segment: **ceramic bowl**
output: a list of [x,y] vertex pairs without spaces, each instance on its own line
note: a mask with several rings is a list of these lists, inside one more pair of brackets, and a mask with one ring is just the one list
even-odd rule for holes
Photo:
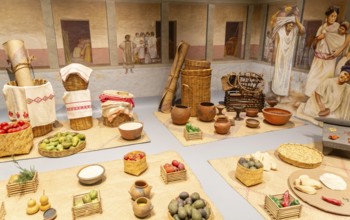
[[256,108],[247,108],[245,109],[246,115],[246,116],[251,117],[257,117],[259,110]]
[[290,118],[291,118],[292,114],[290,111],[283,109],[279,108],[275,108],[271,107],[272,108],[265,108],[262,110],[263,114],[264,117],[267,122],[273,125],[283,125],[289,122]]
[[250,128],[255,128],[259,127],[260,122],[258,120],[254,119],[246,119],[246,126]]
[[105,168],[101,165],[97,164],[94,164],[86,166],[82,168],[81,168],[77,174],[77,176],[80,182],[83,184],[91,185],[96,183],[102,180],[103,176],[105,172]]
[[52,208],[50,208],[44,212],[43,215],[44,220],[52,220],[56,218],[57,217],[57,213],[56,209]]
[[143,128],[143,123],[139,122],[126,122],[118,126],[119,131],[122,137],[123,138],[127,140],[134,140],[141,137],[141,135]]
[[266,102],[270,105],[268,106],[273,107],[278,104],[278,100],[276,99],[266,99]]

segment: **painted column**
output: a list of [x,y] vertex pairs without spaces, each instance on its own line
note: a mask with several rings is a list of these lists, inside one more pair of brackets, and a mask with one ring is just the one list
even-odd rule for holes
[[247,24],[246,26],[245,43],[244,58],[245,60],[250,59],[250,58],[251,36],[253,20],[254,5],[249,5],[248,8]]
[[49,64],[51,69],[55,69],[59,68],[59,63],[57,46],[55,30],[53,17],[51,4],[51,0],[40,0],[44,23],[45,33],[46,37],[48,54],[49,60]]
[[162,63],[165,64],[169,63],[169,3],[162,2],[161,5],[161,55]]
[[107,22],[108,39],[109,55],[110,65],[114,66],[118,65],[118,49],[117,40],[116,29],[117,31],[116,24],[116,15],[115,0],[106,0],[106,4]]
[[260,24],[261,26],[259,47],[258,60],[261,61],[262,61],[264,52],[265,42],[266,38],[267,38],[266,34],[267,22],[268,6],[267,4],[263,4],[262,7],[262,11],[260,19]]
[[215,10],[215,5],[213,4],[208,4],[207,9],[207,18],[206,37],[206,52],[205,57],[207,61],[212,61],[213,59],[213,48],[214,28]]

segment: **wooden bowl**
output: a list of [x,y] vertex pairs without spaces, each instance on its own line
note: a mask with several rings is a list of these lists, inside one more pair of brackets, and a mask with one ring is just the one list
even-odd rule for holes
[[79,177],[79,182],[80,182],[87,185],[91,185],[96,183],[102,180],[103,176],[105,172],[105,168],[101,165],[97,164],[94,164],[86,166],[82,168],[81,168],[77,174],[78,179]]
[[246,126],[250,128],[255,128],[259,127],[260,122],[258,120],[254,119],[246,119]]
[[273,125],[283,125],[289,122],[290,118],[291,118],[292,114],[290,111],[283,109],[279,108],[275,108],[271,107],[272,108],[265,108],[262,110],[263,114],[264,117],[267,122]]
[[127,140],[134,140],[140,138],[143,128],[143,123],[139,122],[125,122],[118,126],[119,131],[122,137],[123,138]]
[[251,117],[257,117],[259,110],[256,108],[247,108],[245,109],[246,115],[246,116]]

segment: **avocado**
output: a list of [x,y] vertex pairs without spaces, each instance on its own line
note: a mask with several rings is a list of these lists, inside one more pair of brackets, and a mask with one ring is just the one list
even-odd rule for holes
[[185,208],[183,207],[179,207],[178,210],[178,215],[180,219],[186,219],[187,215],[187,212]]
[[185,199],[185,204],[190,204],[191,206],[193,202],[191,197],[189,197]]
[[202,216],[202,218],[207,219],[208,219],[209,216],[208,215],[206,211],[204,211],[206,210],[202,208],[200,209],[199,210]]
[[174,220],[181,220],[178,214],[175,214],[172,216]]
[[211,214],[211,210],[210,207],[207,206],[203,209],[205,210],[207,214],[207,217],[208,219]]
[[172,199],[168,206],[168,209],[169,211],[172,215],[177,214],[178,210],[178,207],[177,202],[174,198],[173,201]]
[[198,210],[194,208],[192,208],[192,220],[202,220],[202,216],[199,210]]
[[188,216],[191,216],[192,211],[192,207],[191,204],[186,204],[184,207],[186,211]]
[[199,209],[206,207],[205,206],[205,204],[203,200],[201,199],[199,199],[195,201],[192,205],[194,208]]
[[200,199],[200,196],[198,192],[195,192],[191,194],[191,197],[192,201],[196,201],[196,200]]
[[183,200],[187,199],[189,197],[189,193],[187,192],[181,192],[179,195],[179,197]]

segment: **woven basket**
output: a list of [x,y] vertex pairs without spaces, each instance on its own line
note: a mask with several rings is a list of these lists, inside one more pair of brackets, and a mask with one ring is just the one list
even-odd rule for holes
[[185,64],[184,69],[187,70],[191,70],[206,69],[210,69],[210,62],[205,60],[193,60],[185,59]]
[[[273,216],[273,218],[278,220],[281,219],[300,218],[302,206],[301,204],[280,208],[277,205],[270,197],[266,195],[265,198],[264,208],[267,210],[269,214]],[[281,199],[283,198],[283,194],[279,194],[277,195],[272,195],[275,197],[279,199]],[[293,202],[295,199],[291,194],[290,197],[290,202]]]
[[187,173],[186,169],[184,170],[169,173],[168,174],[164,168],[164,166],[160,166],[160,173],[163,180],[167,185],[169,182],[173,182],[184,181],[187,179]]
[[181,83],[182,87],[181,90],[181,104],[187,106],[191,107],[191,115],[192,117],[197,115],[197,109],[198,105],[202,102],[210,102],[211,96],[211,90],[210,92],[211,84],[211,69],[203,69],[201,70],[182,70],[181,79]]
[[71,129],[76,130],[85,130],[91,128],[93,125],[92,115],[87,117],[78,118],[74,119],[70,119],[70,125]]
[[125,122],[134,121],[134,118],[129,116],[128,114],[121,113],[110,122],[107,117],[102,116],[103,122],[104,125],[110,127],[117,127],[121,124]]
[[[209,203],[206,201],[205,202],[205,207],[207,207],[211,210],[210,213],[209,217],[205,219],[208,220],[213,220],[214,218],[214,214]],[[171,220],[175,220],[172,216],[170,212],[168,210],[167,214],[168,212],[168,219]]]
[[[10,183],[8,182],[6,186],[7,190],[7,193],[8,197],[14,196],[27,194],[30,193],[34,193],[37,191],[39,183],[38,174],[39,173],[35,172],[33,179],[24,183]],[[10,178],[11,179],[12,175]]]
[[72,73],[67,77],[66,81],[62,81],[63,83],[64,88],[68,91],[86,90],[88,87],[89,82],[87,82],[76,73]]
[[[63,157],[75,154],[83,150],[86,146],[86,141],[84,141],[75,147],[71,147],[71,148],[66,150],[66,149],[62,151],[50,151],[44,150],[39,147],[38,146],[38,150],[39,154],[46,157],[55,158]],[[41,142],[40,141],[38,145],[40,145]]]
[[[125,160],[124,158],[124,172],[137,176],[138,176],[144,172],[148,167],[146,159],[146,155],[140,160],[135,161],[129,160]],[[132,151],[135,153],[143,153],[145,152],[137,151]]]
[[263,168],[256,169],[254,170],[246,168],[237,162],[237,166],[235,174],[235,177],[243,183],[244,185],[249,186],[258,185],[256,184],[262,183],[263,179]]
[[101,195],[99,190],[98,189],[97,198],[97,202],[94,202],[86,203],[80,206],[75,206],[75,203],[78,201],[82,200],[82,199],[87,193],[77,195],[73,196],[73,202],[72,211],[73,219],[75,219],[81,217],[89,216],[94,214],[99,213],[101,214],[103,212],[102,207],[102,200]]
[[4,134],[0,134],[0,157],[16,155],[21,154],[28,154],[31,150],[33,146],[33,132],[31,127],[29,125],[29,127],[23,130],[17,132]]

